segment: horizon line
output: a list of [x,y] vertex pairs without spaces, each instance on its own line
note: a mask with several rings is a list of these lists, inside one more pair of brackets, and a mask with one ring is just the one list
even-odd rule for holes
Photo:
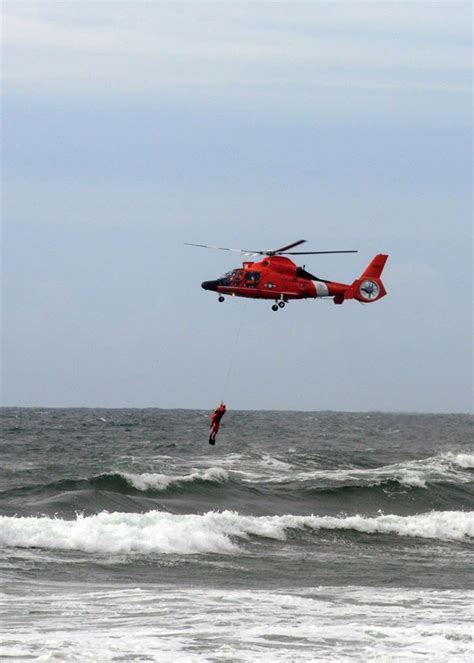
[[[432,411],[410,410],[398,409],[400,410],[382,410],[378,409],[370,410],[337,410],[327,409],[313,410],[309,409],[299,410],[295,409],[243,408],[237,408],[235,409],[229,409],[227,413],[234,412],[279,412],[283,413],[287,412],[312,413],[357,414],[377,414],[420,415],[433,415],[448,416],[453,415],[474,416],[474,412],[470,411]],[[174,407],[150,406],[91,406],[87,405],[63,406],[21,405],[0,405],[0,410],[13,409],[30,409],[53,410],[168,410],[193,411],[202,411],[206,412],[212,410],[212,407],[196,407],[192,408]]]

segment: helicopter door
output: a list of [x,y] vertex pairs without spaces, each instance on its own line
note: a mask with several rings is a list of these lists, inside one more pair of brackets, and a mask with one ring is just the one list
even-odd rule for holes
[[244,283],[245,287],[254,287],[254,288],[258,287],[258,286],[260,279],[260,272],[256,271],[247,271],[245,275],[245,281]]

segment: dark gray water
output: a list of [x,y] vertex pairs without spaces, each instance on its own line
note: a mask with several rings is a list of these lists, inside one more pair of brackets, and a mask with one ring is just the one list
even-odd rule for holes
[[1,660],[154,661],[469,661],[472,651],[469,623],[471,617],[474,457],[471,446],[473,417],[465,415],[425,415],[270,412],[228,412],[215,448],[207,444],[208,419],[206,412],[178,410],[27,409],[3,408],[0,496],[0,561],[4,592],[1,606],[6,610],[0,654]]

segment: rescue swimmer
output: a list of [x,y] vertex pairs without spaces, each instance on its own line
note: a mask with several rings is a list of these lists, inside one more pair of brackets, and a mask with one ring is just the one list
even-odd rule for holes
[[209,441],[209,445],[215,445],[216,437],[220,427],[220,423],[223,417],[226,412],[226,406],[222,401],[221,404],[215,409],[213,413],[209,415],[211,419]]

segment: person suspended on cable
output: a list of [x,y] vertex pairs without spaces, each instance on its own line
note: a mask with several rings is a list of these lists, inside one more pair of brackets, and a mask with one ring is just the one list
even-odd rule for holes
[[226,405],[222,402],[214,411],[210,416],[211,419],[209,441],[209,444],[215,445],[216,436],[219,430],[221,420],[224,415],[226,411]]

